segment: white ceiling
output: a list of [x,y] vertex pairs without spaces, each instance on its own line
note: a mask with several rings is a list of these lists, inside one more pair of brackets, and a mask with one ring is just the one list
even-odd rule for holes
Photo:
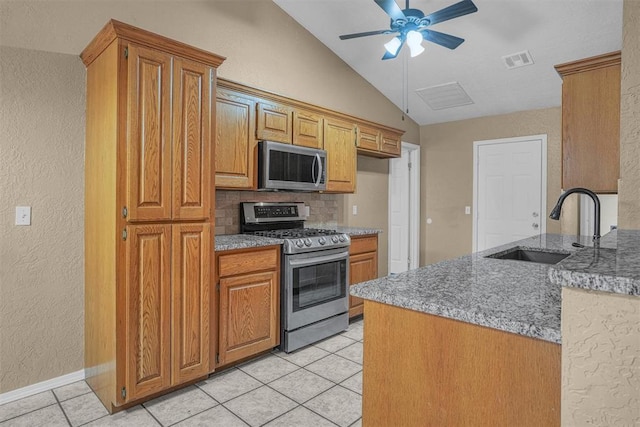
[[[562,63],[621,49],[622,39],[622,0],[473,0],[478,8],[478,12],[434,25],[434,30],[464,38],[465,42],[453,51],[425,41],[425,52],[414,58],[408,57],[406,45],[395,60],[381,61],[385,44],[392,35],[378,35],[341,41],[339,35],[389,28],[389,18],[373,0],[273,0],[276,4],[323,43],[401,109],[408,110],[408,116],[421,125],[534,109],[559,106],[561,101],[561,80],[552,66]],[[434,111],[414,92],[418,89],[455,81],[459,83],[473,100],[474,104]],[[535,63],[529,66],[508,70],[501,57],[524,50],[529,51]],[[428,14],[453,4],[457,0],[411,0],[410,6]],[[405,9],[405,0],[397,0],[400,7]]]

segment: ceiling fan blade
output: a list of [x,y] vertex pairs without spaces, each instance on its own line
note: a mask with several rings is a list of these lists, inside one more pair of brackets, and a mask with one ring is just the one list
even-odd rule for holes
[[423,29],[425,30],[420,31],[424,38],[424,39],[429,41],[440,45],[453,50],[453,49],[457,48],[460,44],[464,42],[464,39],[454,36],[427,29]]
[[378,4],[389,16],[393,21],[400,19],[406,19],[406,17],[400,8],[394,0],[375,0],[376,4]]
[[360,37],[375,35],[382,34],[391,33],[391,31],[387,29],[388,30],[381,30],[373,31],[358,33],[343,35],[339,36],[340,39],[343,40],[355,38]]
[[430,14],[425,17],[430,21],[429,25],[433,25],[438,23],[476,12],[478,10],[474,3],[470,0],[464,0],[445,8]]

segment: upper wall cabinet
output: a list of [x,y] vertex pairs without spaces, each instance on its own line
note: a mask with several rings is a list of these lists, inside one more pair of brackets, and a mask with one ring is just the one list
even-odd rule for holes
[[215,184],[217,188],[238,189],[255,189],[255,169],[254,165],[256,154],[255,124],[256,124],[255,102],[253,98],[225,88],[219,88],[217,93],[216,108],[215,168]]
[[293,144],[306,147],[323,149],[324,144],[323,139],[323,120],[322,116],[306,110],[296,109],[293,114]]
[[562,95],[562,188],[567,189],[574,187],[586,187],[598,193],[617,193],[617,183],[619,176],[619,137],[620,115],[620,51],[555,66],[563,80]]
[[399,157],[402,131],[360,119],[324,108],[218,78],[216,144],[215,161],[216,166],[215,179],[216,187],[223,189],[256,189],[257,181],[257,144],[259,140],[267,140],[307,147],[325,149],[329,159],[327,192],[355,192],[356,154],[385,158]]
[[287,105],[275,103],[258,102],[257,113],[257,140],[264,140],[275,141],[285,143],[292,143],[293,127],[292,123],[293,117],[293,109]]
[[327,154],[327,169],[326,192],[351,193],[355,191],[356,185],[356,158],[355,135],[355,127],[353,123],[337,119],[327,118],[324,123],[324,143]]

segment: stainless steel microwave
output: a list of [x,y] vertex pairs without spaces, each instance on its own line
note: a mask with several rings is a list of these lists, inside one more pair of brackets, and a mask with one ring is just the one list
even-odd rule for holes
[[258,186],[260,190],[318,191],[326,190],[326,150],[296,146],[288,144],[270,141],[260,141],[258,152]]

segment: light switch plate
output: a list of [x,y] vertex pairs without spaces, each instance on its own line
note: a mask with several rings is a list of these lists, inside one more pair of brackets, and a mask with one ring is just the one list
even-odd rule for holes
[[470,215],[471,213],[471,207],[469,206],[465,206],[465,213],[466,215]]
[[353,215],[357,215],[358,213],[358,209],[357,205],[353,205],[352,208],[352,213]]
[[15,225],[24,226],[31,226],[31,206],[16,206],[16,212]]

